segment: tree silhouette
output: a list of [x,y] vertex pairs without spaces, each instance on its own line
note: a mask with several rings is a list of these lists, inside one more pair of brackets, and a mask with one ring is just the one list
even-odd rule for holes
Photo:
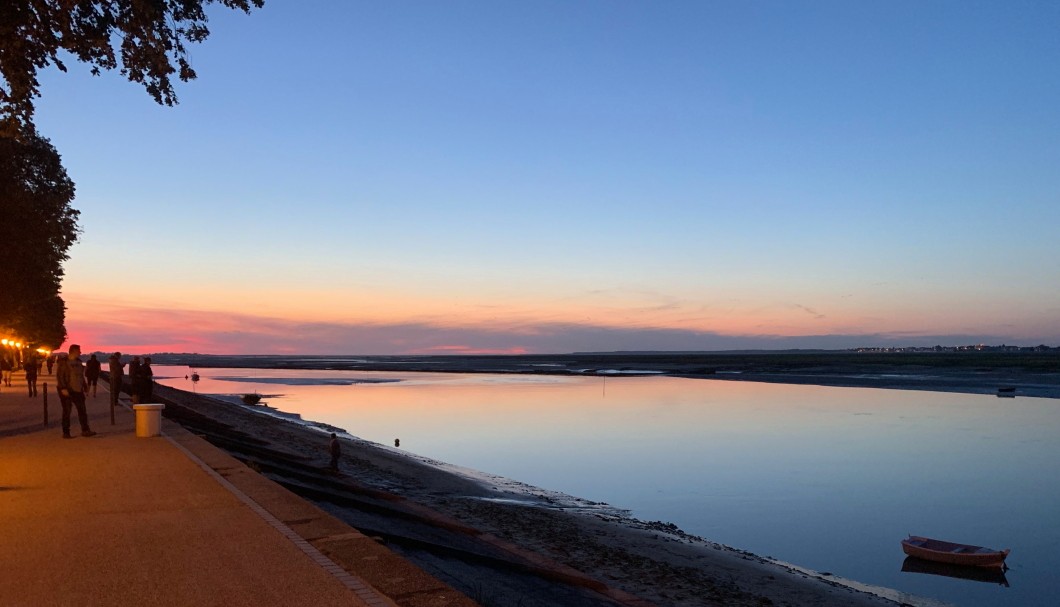
[[185,43],[203,42],[208,36],[206,6],[216,4],[246,12],[263,6],[265,0],[1,0],[0,5],[0,123],[0,136],[17,136],[33,132],[34,99],[40,95],[37,71],[52,64],[64,72],[67,68],[60,56],[64,52],[89,65],[93,74],[99,74],[101,69],[120,69],[120,73],[131,81],[142,84],[155,102],[171,106],[177,102],[172,80],[174,73],[182,82],[194,79],[196,75],[188,60]]
[[50,141],[38,135],[34,122],[34,101],[40,94],[37,71],[52,65],[65,72],[67,68],[62,58],[68,55],[91,66],[91,73],[116,69],[130,81],[140,83],[157,103],[171,106],[177,103],[172,76],[186,82],[197,77],[188,59],[186,44],[201,42],[208,37],[206,7],[213,4],[247,12],[263,6],[265,0],[0,0],[0,332],[9,332],[32,344],[58,347],[65,339],[65,305],[59,294],[67,252],[78,237],[78,211],[70,206],[75,189]]
[[77,240],[79,233],[77,222],[80,213],[70,206],[76,190],[62,165],[60,156],[47,139],[34,135],[27,135],[20,139],[0,136],[0,266],[0,327],[34,345],[59,346],[65,339],[65,307],[59,292],[69,249]]

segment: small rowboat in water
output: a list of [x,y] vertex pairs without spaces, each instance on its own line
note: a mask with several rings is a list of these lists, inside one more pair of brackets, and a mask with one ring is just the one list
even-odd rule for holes
[[1004,562],[1010,551],[1009,549],[998,551],[978,546],[954,543],[917,536],[912,536],[901,541],[903,550],[907,555],[927,560],[964,566],[1004,568]]

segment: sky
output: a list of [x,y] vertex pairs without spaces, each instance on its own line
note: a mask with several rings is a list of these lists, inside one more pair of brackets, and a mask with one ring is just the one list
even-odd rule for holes
[[71,250],[63,286],[69,339],[91,350],[139,352],[378,354],[543,353],[625,350],[705,350],[985,344],[1060,345],[1060,5],[1052,2],[853,2],[411,1],[271,1],[250,15],[219,8],[210,11],[211,38],[190,48],[198,79],[177,85],[180,105],[164,108],[114,71],[93,78],[83,63],[42,70],[36,125],[58,150],[76,187],[83,236]]

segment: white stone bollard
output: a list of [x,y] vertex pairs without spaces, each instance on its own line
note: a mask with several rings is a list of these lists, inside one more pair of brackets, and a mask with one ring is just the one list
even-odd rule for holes
[[156,403],[154,404],[134,404],[133,408],[135,412],[136,424],[136,437],[153,437],[160,436],[161,432],[161,410],[165,408],[164,404]]

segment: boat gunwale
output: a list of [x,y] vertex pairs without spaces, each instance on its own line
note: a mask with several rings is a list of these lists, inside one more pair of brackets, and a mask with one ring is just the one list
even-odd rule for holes
[[1004,567],[1004,562],[1011,549],[996,550],[980,546],[950,542],[919,536],[911,536],[901,541],[904,551],[907,555],[928,560],[958,565],[997,568]]

